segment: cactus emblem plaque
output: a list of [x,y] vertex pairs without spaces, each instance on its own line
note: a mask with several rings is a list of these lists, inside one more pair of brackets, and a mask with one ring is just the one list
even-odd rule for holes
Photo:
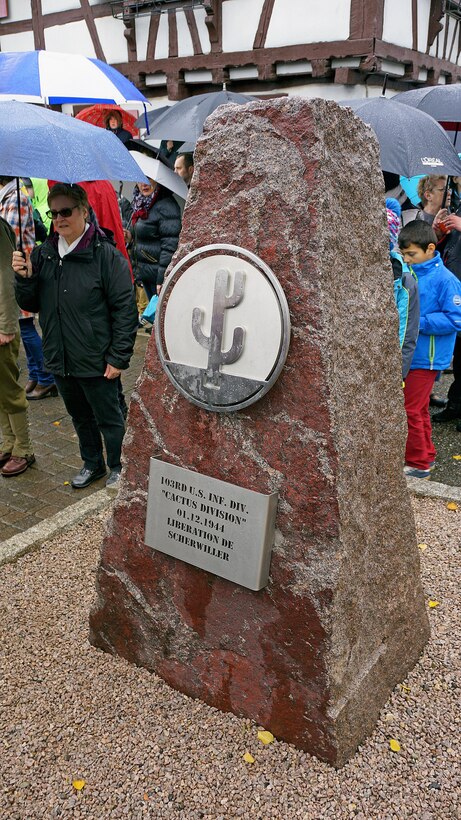
[[213,411],[234,412],[260,399],[273,385],[281,372],[288,352],[290,333],[290,320],[287,302],[280,284],[268,266],[251,252],[232,245],[210,245],[198,249],[189,254],[174,267],[164,284],[157,308],[155,327],[155,337],[162,366],[175,387],[188,399],[200,407]]

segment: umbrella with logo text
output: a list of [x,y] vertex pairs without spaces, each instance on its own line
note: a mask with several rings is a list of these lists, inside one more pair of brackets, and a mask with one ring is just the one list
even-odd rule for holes
[[366,124],[370,125],[377,137],[380,148],[382,170],[408,177],[427,174],[461,175],[461,162],[455,149],[441,126],[430,115],[409,106],[405,106],[383,96],[373,98],[343,101],[338,104],[344,107],[350,107]]

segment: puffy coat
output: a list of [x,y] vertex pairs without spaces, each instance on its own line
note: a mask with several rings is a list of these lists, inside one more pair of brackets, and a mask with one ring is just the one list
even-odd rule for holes
[[119,369],[127,369],[133,351],[138,321],[136,303],[127,261],[113,245],[90,226],[78,247],[61,259],[58,252],[58,235],[35,248],[31,256],[33,271],[30,279],[15,275],[16,299],[23,309],[38,313],[42,334],[45,369],[59,376],[90,377],[103,375],[107,363]]
[[461,282],[443,264],[439,252],[436,251],[433,258],[420,264],[410,266],[417,278],[420,300],[420,322],[419,335],[410,369],[425,369],[442,370],[449,367],[453,353],[457,332],[461,330]]
[[129,229],[132,235],[133,240],[130,252],[133,268],[133,274],[135,279],[147,284],[154,290],[156,286],[163,283],[165,272],[178,245],[181,223],[180,208],[173,196],[167,194],[156,200],[149,212],[146,220],[139,219]]

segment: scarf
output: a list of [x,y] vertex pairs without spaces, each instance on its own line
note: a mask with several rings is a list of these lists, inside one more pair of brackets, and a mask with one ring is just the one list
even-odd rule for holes
[[145,196],[140,193],[139,188],[135,186],[132,204],[133,212],[131,221],[134,226],[139,219],[146,220],[150,210],[160,195],[161,188],[158,184],[156,188],[152,194]]

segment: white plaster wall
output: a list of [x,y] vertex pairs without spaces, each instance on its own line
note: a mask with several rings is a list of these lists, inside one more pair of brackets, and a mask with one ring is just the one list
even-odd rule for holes
[[85,21],[80,21],[52,27],[45,29],[45,46],[46,50],[65,53],[80,54],[89,57],[96,57],[94,49],[88,29]]
[[80,0],[42,0],[42,14],[46,14],[73,9],[80,9],[81,5]]
[[178,56],[182,57],[185,56],[190,56],[194,54],[192,40],[185,14],[181,10],[176,13],[178,40]]
[[[308,98],[318,98],[339,101],[350,99],[360,99],[368,97],[377,97],[381,95],[381,88],[372,86],[366,87],[361,85],[351,86],[332,83],[330,84],[315,83],[307,85],[294,87],[277,87],[277,93],[285,93],[291,96],[298,96]],[[266,96],[253,89],[258,98]],[[393,96],[395,92],[390,91],[385,93],[387,97]],[[267,92],[268,97],[275,92]],[[253,93],[248,90],[249,94]]]
[[456,22],[452,17],[444,18],[448,23],[448,32],[447,45],[446,58],[451,61],[456,62],[456,60],[458,49],[458,36],[455,36],[455,40],[453,42],[453,37],[456,32]]
[[418,29],[418,50],[423,53],[425,53],[427,48],[428,30],[431,0],[419,0],[417,9]]
[[348,39],[350,28],[350,0],[332,0],[319,4],[319,0],[276,0],[275,2],[266,40],[266,48],[317,42],[323,42]]
[[[0,36],[0,45],[1,51],[7,52],[20,51],[27,51],[35,49],[34,42],[34,36],[32,31],[22,33]],[[0,33],[1,31],[1,25],[0,27]]]
[[110,63],[128,62],[128,44],[123,32],[125,27],[123,21],[111,17],[96,18],[95,24],[105,58],[105,62]]
[[[29,19],[31,19],[31,4],[30,0],[9,0],[8,5],[8,17],[4,18],[4,22],[11,22]],[[26,48],[14,49],[17,50],[27,50]]]
[[150,17],[140,17],[135,20],[135,28],[137,47],[137,54],[138,60],[143,61],[146,59],[148,38],[149,31]]
[[168,18],[168,14],[160,14],[160,21],[157,36],[155,52],[155,59],[163,59],[168,58],[169,54]]
[[206,13],[204,8],[200,9],[195,9],[194,12],[198,30],[201,46],[202,50],[204,54],[209,54],[211,51],[211,47],[210,43],[208,30],[205,21]]
[[222,4],[222,8],[223,52],[230,52],[244,50],[252,50],[255,36],[264,2],[264,0],[228,0]]
[[383,33],[382,40],[403,47],[412,48],[413,39],[412,36],[412,0],[385,0],[384,10]]

